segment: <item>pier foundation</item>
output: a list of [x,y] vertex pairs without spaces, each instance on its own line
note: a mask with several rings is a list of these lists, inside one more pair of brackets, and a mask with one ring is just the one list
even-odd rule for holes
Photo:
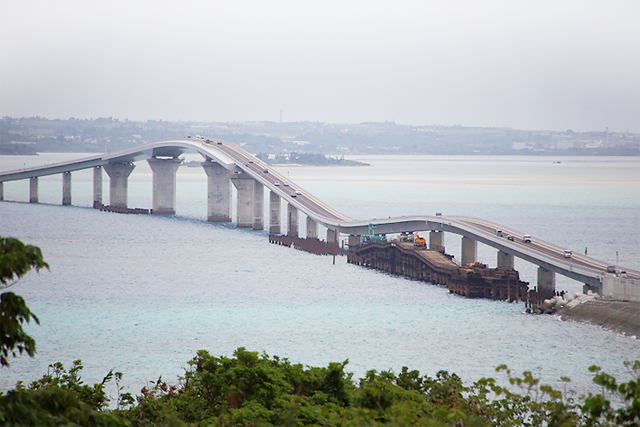
[[94,205],[101,205],[103,201],[103,179],[102,166],[95,166],[93,169],[93,199]]
[[153,207],[152,214],[175,214],[176,200],[176,173],[180,165],[181,161],[178,157],[164,159],[155,157],[150,157],[147,161],[153,173]]
[[500,268],[514,268],[514,259],[515,259],[514,255],[501,251],[498,251],[497,256],[497,267]]
[[348,244],[349,248],[354,248],[361,245],[362,243],[362,236],[360,235],[349,235],[348,240]]
[[476,240],[463,236],[461,240],[461,265],[464,266],[470,263],[473,263],[477,261],[477,255],[478,243]]
[[444,232],[435,230],[429,233],[429,249],[438,251],[442,253],[446,252],[445,251],[444,240]]
[[237,190],[237,200],[236,221],[238,227],[253,227],[254,223],[254,186],[255,180],[243,171],[242,173],[233,174],[231,181]]
[[543,293],[555,293],[555,273],[542,267],[538,267],[537,284],[538,292]]
[[297,208],[292,205],[288,203],[287,206],[287,214],[288,224],[287,235],[291,237],[299,237],[299,213]]
[[31,177],[30,180],[30,189],[29,202],[32,203],[38,203],[38,177]]
[[110,179],[110,206],[115,207],[121,207],[126,208],[128,199],[128,177],[136,166],[131,163],[128,162],[124,163],[109,163],[103,167]]
[[71,205],[72,201],[71,190],[71,172],[62,172],[62,205]]
[[306,220],[306,236],[309,240],[309,238],[317,239],[318,237],[318,225],[316,221],[309,217],[307,217]]
[[208,159],[201,164],[208,178],[207,183],[207,219],[211,222],[231,222],[231,191],[230,172],[221,165]]
[[281,234],[281,197],[272,191],[270,191],[270,215],[269,234]]
[[264,230],[264,185],[254,180],[254,207],[253,230]]
[[335,245],[337,243],[338,235],[337,231],[332,229],[327,229],[327,243]]

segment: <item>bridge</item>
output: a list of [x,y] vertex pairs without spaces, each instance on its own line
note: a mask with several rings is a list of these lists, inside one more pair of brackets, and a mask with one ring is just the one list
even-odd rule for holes
[[318,239],[318,224],[327,228],[326,243],[337,244],[341,234],[349,235],[348,245],[359,245],[372,223],[376,233],[383,234],[423,231],[429,231],[429,248],[444,252],[444,233],[453,233],[461,236],[461,265],[476,261],[479,242],[497,249],[497,267],[513,267],[515,256],[538,266],[537,286],[539,290],[555,290],[555,275],[560,274],[585,284],[586,289],[592,289],[616,299],[640,301],[640,271],[612,271],[605,262],[577,254],[567,254],[564,248],[498,224],[475,218],[436,215],[407,216],[367,220],[355,220],[338,212],[275,171],[262,161],[235,145],[197,138],[184,138],[151,143],[113,153],[100,154],[78,160],[0,173],[0,200],[4,200],[4,182],[30,179],[30,202],[38,203],[38,177],[62,173],[62,205],[71,205],[71,172],[93,168],[93,205],[102,205],[103,169],[109,177],[109,207],[127,208],[127,194],[128,178],[138,161],[147,160],[153,174],[153,207],[151,212],[155,214],[175,214],[176,198],[176,172],[181,163],[179,156],[185,152],[198,152],[204,159],[202,166],[207,175],[207,220],[214,222],[231,222],[232,184],[237,190],[236,222],[238,227],[251,227],[257,230],[264,229],[265,186],[269,191],[269,234],[282,234],[281,213],[282,199],[286,204],[286,230],[288,235],[297,237],[299,233],[299,211],[306,215],[306,238]]

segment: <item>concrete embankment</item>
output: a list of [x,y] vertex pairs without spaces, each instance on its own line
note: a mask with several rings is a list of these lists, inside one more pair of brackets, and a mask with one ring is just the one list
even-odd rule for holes
[[614,331],[640,339],[640,302],[631,302],[615,301],[597,298],[591,298],[574,305],[568,304],[559,309],[556,313],[564,320],[570,320],[590,323]]

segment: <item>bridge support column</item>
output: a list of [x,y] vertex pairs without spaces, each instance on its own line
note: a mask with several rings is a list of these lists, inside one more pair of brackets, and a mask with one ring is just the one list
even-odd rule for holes
[[335,244],[337,243],[338,234],[336,230],[332,229],[327,229],[327,243],[336,245]]
[[135,165],[127,162],[128,163],[109,163],[104,166],[104,170],[105,170],[110,179],[110,206],[127,208],[128,194],[128,177],[135,167]]
[[269,234],[281,234],[281,197],[272,191],[270,191],[270,217]]
[[62,205],[71,205],[71,172],[62,172]]
[[153,173],[153,214],[175,214],[176,200],[176,173],[180,165],[181,161],[178,157],[163,159],[151,157],[147,161]]
[[349,248],[352,248],[361,245],[362,241],[362,236],[360,235],[349,235],[348,240],[348,244]]
[[238,227],[253,227],[254,221],[254,179],[244,173],[232,175],[231,181],[237,190],[237,202],[236,221]]
[[293,237],[299,237],[299,213],[297,208],[290,204],[287,204],[287,208],[288,210],[287,214],[288,222],[288,226],[287,235]]
[[537,277],[537,287],[539,292],[555,292],[555,273],[546,269],[542,267],[539,267]]
[[311,218],[307,216],[306,221],[306,238],[311,239],[309,238],[317,239],[318,237],[318,225],[316,221]]
[[497,267],[500,268],[514,268],[514,255],[501,251],[498,251],[497,256]]
[[430,232],[429,237],[429,250],[436,250],[443,253],[445,252],[444,241],[444,232],[440,231],[435,231],[435,230]]
[[254,207],[253,230],[264,230],[264,185],[254,180]]
[[38,177],[33,177],[31,178],[30,179],[30,191],[29,202],[32,203],[38,203]]
[[461,240],[461,264],[464,266],[470,263],[477,262],[477,253],[478,243],[476,240],[463,236]]
[[207,186],[207,219],[211,222],[231,222],[231,193],[230,172],[221,165],[208,159],[202,164],[204,170],[208,177]]
[[102,166],[97,166],[93,168],[93,198],[94,206],[97,204],[102,204],[103,200],[103,179]]
[[4,182],[0,182],[0,201],[3,201],[4,199]]

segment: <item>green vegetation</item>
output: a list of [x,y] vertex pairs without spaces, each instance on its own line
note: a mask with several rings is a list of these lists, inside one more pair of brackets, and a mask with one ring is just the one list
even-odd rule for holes
[[[16,356],[16,351],[21,354],[25,352],[32,357],[35,353],[36,345],[34,340],[24,332],[22,325],[33,320],[39,324],[38,319],[28,308],[23,298],[11,292],[5,292],[0,295],[0,366],[9,366],[8,355]],[[17,239],[0,237],[0,290],[12,286],[29,271],[34,268],[38,271],[42,268],[48,268],[48,264],[44,262],[40,248],[30,245],[26,245]]]
[[[507,374],[509,387],[500,386],[494,378],[484,378],[467,387],[456,374],[440,371],[432,378],[404,367],[399,372],[370,370],[357,383],[346,369],[348,360],[323,367],[312,367],[291,362],[287,359],[249,351],[240,346],[231,357],[216,357],[201,349],[191,361],[184,376],[173,386],[160,378],[142,389],[138,396],[123,392],[121,373],[110,370],[101,382],[91,386],[83,383],[80,374],[83,367],[78,359],[68,371],[60,362],[50,365],[49,372],[26,387],[20,381],[14,389],[0,395],[0,425],[7,426],[278,426],[583,426],[636,426],[640,424],[640,361],[625,363],[632,379],[621,383],[595,366],[590,368],[602,392],[597,394],[579,395],[544,385],[529,371],[517,378],[505,365],[496,369]],[[5,301],[6,292],[2,294],[0,319],[3,366],[8,366],[6,356],[16,350],[34,356],[35,342],[21,330],[23,322],[37,319],[26,306],[23,299],[14,295]],[[24,244],[16,239],[0,239],[0,283],[6,287],[32,269],[48,268],[39,248]],[[116,383],[117,397],[108,396],[104,388],[112,381]]]
[[[177,385],[170,385],[160,378],[143,389],[135,399],[128,393],[119,394],[121,374],[110,371],[101,383],[91,386],[83,385],[78,372],[83,368],[78,360],[68,372],[60,363],[51,366],[51,372],[25,389],[22,384],[0,397],[0,419],[7,425],[30,425],[196,426],[385,426],[637,426],[640,421],[640,360],[627,365],[633,377],[630,381],[618,383],[616,379],[592,366],[594,382],[602,387],[602,394],[579,396],[543,385],[529,371],[516,378],[504,365],[497,369],[505,372],[514,391],[498,385],[495,379],[482,379],[467,387],[457,375],[440,370],[435,377],[423,376],[417,371],[403,367],[400,373],[370,371],[356,383],[345,369],[347,362],[332,363],[322,368],[294,364],[287,360],[238,348],[232,357],[214,357],[202,349],[190,363],[187,372]],[[115,379],[119,393],[112,408],[108,409],[110,398],[104,393],[105,384]],[[622,405],[614,408],[611,397]]]

